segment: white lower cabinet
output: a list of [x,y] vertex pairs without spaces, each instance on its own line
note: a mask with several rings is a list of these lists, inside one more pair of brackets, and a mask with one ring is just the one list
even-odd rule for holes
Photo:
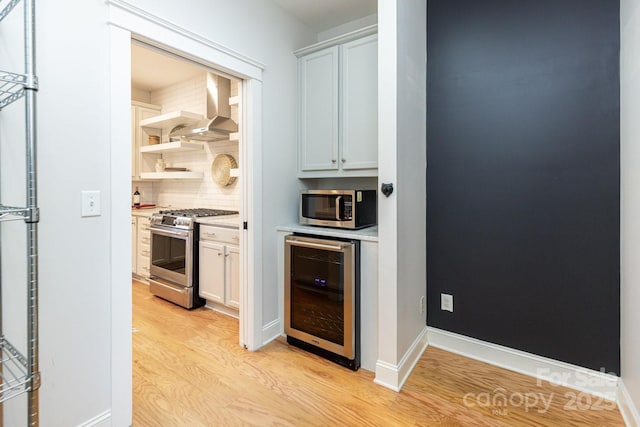
[[151,238],[149,217],[145,216],[139,216],[135,217],[132,217],[132,272],[135,277],[147,281],[150,275],[150,242]]
[[199,296],[209,301],[225,304],[225,288],[224,277],[225,259],[224,254],[225,248],[223,244],[201,240],[199,244]]
[[226,304],[231,307],[239,309],[240,303],[239,301],[240,287],[239,275],[240,271],[240,252],[238,246],[226,246],[225,263],[225,269],[226,275],[225,280],[227,293],[226,294]]
[[235,229],[206,225],[201,225],[199,247],[199,295],[210,303],[218,304],[235,309],[239,309],[240,284],[239,279],[240,268],[239,239],[239,231]]
[[137,221],[136,217],[132,216],[131,219],[131,238],[132,250],[131,255],[132,271],[134,274],[137,270]]

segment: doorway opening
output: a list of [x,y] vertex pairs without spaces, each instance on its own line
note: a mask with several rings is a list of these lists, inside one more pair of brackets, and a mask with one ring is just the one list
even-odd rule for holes
[[[132,278],[149,286],[153,294],[189,309],[202,305],[230,316],[242,319],[241,299],[244,292],[244,248],[241,229],[244,199],[242,129],[242,80],[154,45],[132,38],[131,43],[131,194],[135,194],[132,218]],[[175,231],[181,234],[188,227],[190,239],[171,239],[163,235],[171,226],[170,221],[176,222]],[[213,119],[218,121],[214,131],[188,133]],[[159,245],[164,239],[181,243],[180,251],[173,245]],[[238,343],[244,346],[244,333],[239,326]],[[226,128],[221,132],[220,118],[226,121]],[[175,265],[174,272],[160,266]],[[193,218],[185,228],[185,216]],[[159,271],[168,271],[162,278]]]
[[238,245],[241,253],[240,272],[239,344],[251,351],[260,347],[262,342],[262,282],[254,279],[262,276],[262,238],[259,225],[262,221],[262,213],[258,208],[262,203],[260,193],[255,191],[260,182],[256,180],[261,176],[262,108],[262,73],[265,66],[224,47],[197,36],[182,28],[168,24],[151,15],[141,16],[134,11],[111,3],[110,40],[111,57],[110,66],[111,139],[110,150],[111,176],[111,267],[112,289],[111,295],[112,313],[111,321],[112,339],[112,418],[114,424],[130,424],[132,413],[132,324],[131,274],[132,260],[128,251],[121,250],[126,245],[132,243],[123,226],[131,217],[131,178],[125,175],[131,166],[131,121],[128,109],[131,105],[131,45],[134,40],[240,81],[238,110],[240,115],[238,159],[241,174],[237,178],[240,194],[239,208],[241,228]]
[[[213,323],[227,325],[220,333],[227,340],[235,325],[235,342],[245,347],[242,295],[246,295],[244,241],[241,237],[245,194],[242,128],[243,124],[242,79],[187,59],[156,46],[131,39],[131,194],[137,194],[137,206],[132,205],[132,355],[132,387],[134,405],[147,391],[140,366],[141,360],[149,359],[146,347],[153,338],[166,336],[151,319],[176,317],[186,328],[203,329]],[[211,119],[213,114],[230,120],[230,131],[204,137],[199,134],[181,135]],[[156,349],[166,352],[188,345],[181,340],[172,343],[156,342]],[[211,314],[209,309],[235,319],[224,320]],[[193,221],[186,226],[185,219],[193,215]],[[179,371],[175,372],[175,381],[179,380]],[[189,237],[179,237],[186,232]]]
[[240,227],[243,165],[240,161],[242,116],[241,111],[241,80],[169,53],[161,49],[133,40],[131,47],[131,100],[132,146],[131,191],[134,196],[132,223],[132,272],[134,278],[149,284],[152,293],[189,309],[203,305],[237,318],[240,310]]

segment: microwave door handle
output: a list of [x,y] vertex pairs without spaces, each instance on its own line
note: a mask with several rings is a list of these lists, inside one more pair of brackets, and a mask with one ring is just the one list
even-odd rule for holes
[[339,221],[341,220],[340,215],[340,205],[342,197],[343,196],[337,196],[336,201],[335,214],[335,218],[338,222]]

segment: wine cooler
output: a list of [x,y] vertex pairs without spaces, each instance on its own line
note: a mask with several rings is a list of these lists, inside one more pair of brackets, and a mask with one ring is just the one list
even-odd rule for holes
[[359,263],[360,241],[354,240],[321,238],[305,235],[290,235],[285,237],[285,332],[289,343],[338,363],[356,371],[360,365],[360,345],[359,341],[360,315],[360,284]]

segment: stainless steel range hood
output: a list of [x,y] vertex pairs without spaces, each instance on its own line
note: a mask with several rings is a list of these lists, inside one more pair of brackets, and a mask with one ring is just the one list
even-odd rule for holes
[[206,89],[207,104],[206,119],[200,121],[194,124],[182,126],[176,126],[169,135],[170,139],[184,138],[192,140],[205,141],[228,140],[230,133],[238,131],[238,124],[231,119],[231,113],[229,104],[230,88],[230,80],[226,78],[207,72],[206,79]]

